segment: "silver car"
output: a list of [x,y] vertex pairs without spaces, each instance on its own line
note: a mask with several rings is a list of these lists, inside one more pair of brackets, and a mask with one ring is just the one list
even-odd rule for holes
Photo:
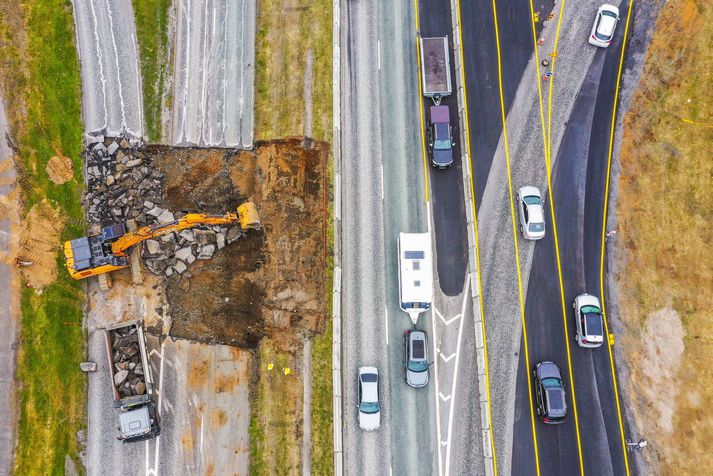
[[541,240],[545,235],[545,230],[543,200],[540,192],[538,188],[531,186],[524,186],[518,190],[517,195],[518,208],[520,221],[520,230],[524,238],[528,240]]
[[619,20],[619,11],[617,7],[609,4],[604,4],[598,9],[589,39],[589,43],[595,46],[605,48],[609,46],[613,37],[616,26]]
[[598,298],[587,293],[583,293],[575,298],[573,305],[575,318],[576,330],[575,338],[578,345],[585,348],[596,348],[602,345],[604,338],[603,320],[600,302]]
[[376,431],[380,426],[380,412],[379,391],[378,387],[379,377],[378,371],[376,367],[365,366],[358,369],[358,418],[360,428],[366,431]]
[[428,346],[427,335],[424,331],[414,330],[407,330],[404,335],[404,363],[405,379],[407,384],[412,387],[417,388],[425,387],[429,381],[429,366],[427,350]]

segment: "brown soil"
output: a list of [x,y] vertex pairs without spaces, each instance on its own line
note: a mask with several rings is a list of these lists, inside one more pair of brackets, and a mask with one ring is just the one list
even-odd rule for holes
[[51,181],[58,185],[65,183],[73,178],[73,171],[71,159],[65,156],[54,156],[48,160],[46,167],[46,171]]
[[54,282],[57,275],[56,257],[57,253],[57,245],[60,241],[60,235],[62,224],[60,212],[46,202],[42,202],[32,207],[22,223],[19,248],[16,255],[17,260],[33,263],[29,266],[20,268],[22,276],[29,287],[39,289]]
[[255,152],[223,149],[175,149],[163,146],[149,146],[144,153],[155,155],[154,163],[165,175],[165,197],[162,206],[174,211],[185,210],[218,213],[235,210],[240,203],[250,199],[256,204],[263,228],[215,253],[213,259],[195,262],[189,267],[190,287],[187,291],[181,288],[179,279],[168,279],[167,298],[173,323],[169,335],[200,341],[255,348],[266,334],[289,346],[294,341],[293,337],[321,332],[326,316],[324,293],[326,209],[325,180],[328,147],[327,143],[315,143],[310,150],[303,150],[301,137],[283,140],[258,143]]

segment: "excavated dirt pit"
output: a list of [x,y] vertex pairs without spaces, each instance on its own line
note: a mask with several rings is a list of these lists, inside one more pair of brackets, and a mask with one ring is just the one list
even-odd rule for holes
[[223,214],[247,200],[255,202],[263,226],[261,231],[249,231],[247,236],[215,252],[211,259],[194,261],[183,275],[166,278],[167,298],[172,319],[171,336],[206,342],[254,348],[265,334],[290,344],[294,338],[322,331],[326,317],[324,284],[326,260],[326,167],[329,144],[316,142],[310,150],[302,149],[301,138],[258,143],[255,151],[148,146],[140,152],[152,157],[154,166],[165,174],[163,207],[175,212],[182,211]]

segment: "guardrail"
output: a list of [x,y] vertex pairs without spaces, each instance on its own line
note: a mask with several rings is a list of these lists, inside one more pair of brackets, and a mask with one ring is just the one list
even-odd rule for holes
[[[488,378],[486,374],[486,355],[483,329],[484,325],[480,300],[480,284],[478,278],[476,251],[475,208],[475,198],[471,194],[471,159],[468,153],[469,147],[465,133],[460,133],[460,139],[461,143],[464,199],[466,206],[467,232],[468,242],[468,266],[471,283],[471,296],[475,329],[475,343],[477,358],[477,372],[481,421],[481,431],[485,469],[488,476],[495,474],[494,457],[492,449],[490,419],[490,406],[488,398]],[[453,32],[454,60],[459,119],[461,124],[466,124],[466,116],[462,67],[459,0],[451,0],[451,8]]]
[[332,340],[333,415],[333,446],[334,476],[343,476],[343,466],[342,405],[341,328],[341,195],[341,125],[340,50],[340,4],[341,0],[333,0],[333,136],[333,145],[332,149],[334,168],[334,268],[332,304],[333,329]]

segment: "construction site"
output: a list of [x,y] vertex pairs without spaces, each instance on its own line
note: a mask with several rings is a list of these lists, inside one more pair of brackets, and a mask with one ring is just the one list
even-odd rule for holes
[[[324,278],[326,259],[326,169],[328,145],[314,142],[308,150],[299,138],[258,143],[254,151],[201,148],[177,148],[161,145],[144,145],[126,138],[104,138],[88,146],[86,155],[88,191],[84,201],[91,230],[123,223],[129,224],[124,237],[141,228],[156,230],[133,240],[130,254],[133,267],[99,274],[107,290],[113,282],[123,288],[128,284],[150,287],[160,318],[171,320],[167,335],[207,343],[255,349],[265,334],[288,346],[293,339],[306,337],[322,331],[326,320]],[[260,223],[248,231],[237,224],[214,222],[216,218],[239,209],[244,203],[253,203]],[[212,220],[182,225],[182,220],[206,214]],[[165,232],[161,227],[180,223],[180,230]],[[112,289],[111,294],[117,296],[121,291]]]

